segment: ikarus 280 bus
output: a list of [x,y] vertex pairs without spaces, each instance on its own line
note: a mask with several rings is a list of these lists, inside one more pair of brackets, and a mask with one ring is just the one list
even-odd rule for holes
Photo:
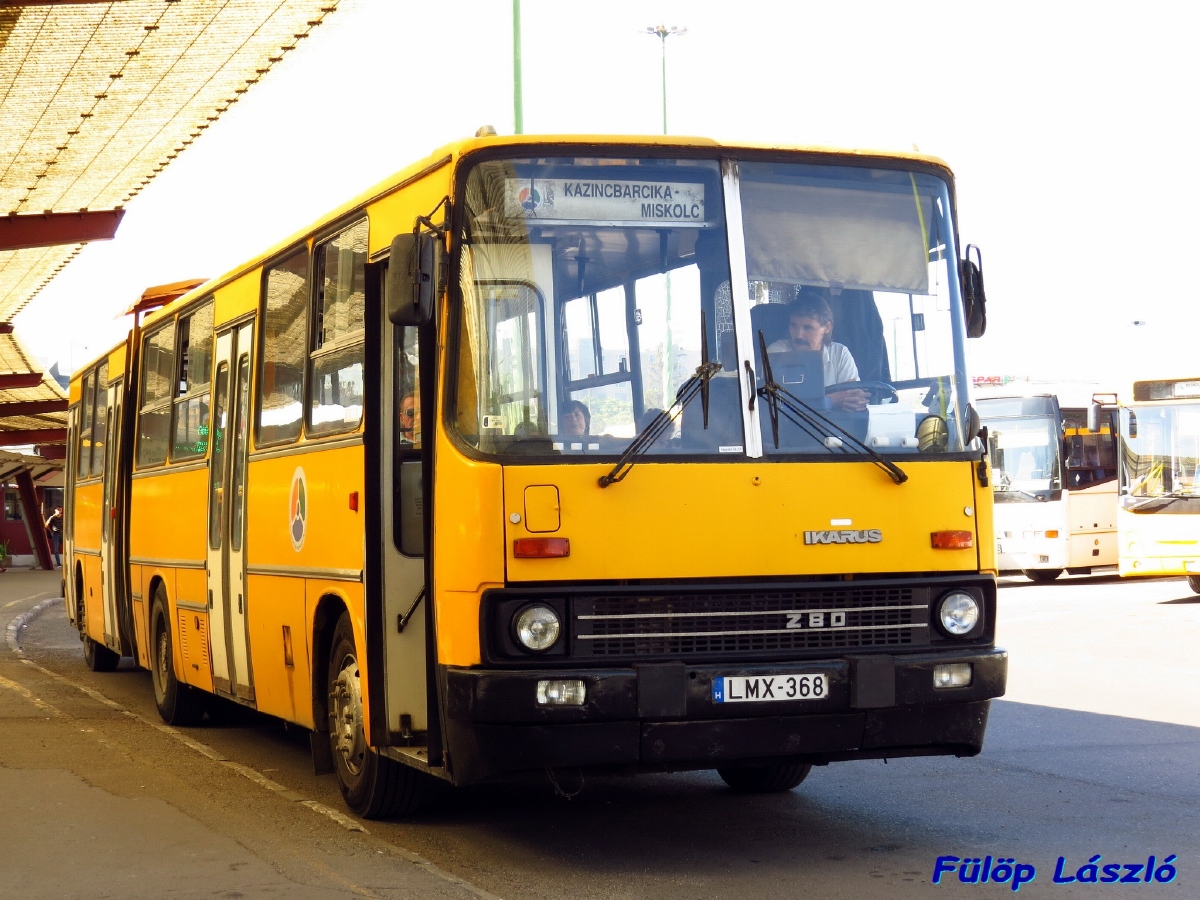
[[990,471],[971,400],[967,340],[983,332],[984,300],[978,257],[959,243],[952,172],[929,156],[724,144],[702,139],[482,135],[440,149],[223,275],[138,318],[126,341],[78,371],[71,384],[71,503],[67,537],[68,607],[93,668],[111,668],[122,654],[152,670],[158,708],[168,723],[197,723],[214,696],[311,728],[316,766],[336,773],[349,808],[366,817],[412,812],[434,778],[462,785],[531,771],[630,772],[712,768],[740,791],[790,790],[816,765],[849,760],[981,751],[991,699],[1004,694],[1007,654],[995,646],[996,574]]

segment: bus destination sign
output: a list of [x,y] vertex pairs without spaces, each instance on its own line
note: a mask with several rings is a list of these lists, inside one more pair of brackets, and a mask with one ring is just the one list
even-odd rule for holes
[[637,225],[642,224],[705,225],[705,187],[703,183],[632,180],[555,178],[551,179],[510,179],[506,180],[506,214],[511,217],[533,219],[550,223],[598,222]]

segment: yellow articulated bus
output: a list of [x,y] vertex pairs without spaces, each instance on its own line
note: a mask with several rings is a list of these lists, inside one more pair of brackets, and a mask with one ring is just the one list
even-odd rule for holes
[[1187,576],[1190,588],[1200,595],[1200,378],[1135,381],[1130,392],[1121,398],[1118,443],[1120,466],[1118,523],[1119,572],[1123,576]]
[[159,712],[171,724],[197,723],[216,696],[309,728],[318,771],[335,771],[349,808],[366,817],[412,813],[436,777],[458,785],[553,769],[620,772],[713,769],[735,790],[776,791],[795,787],[815,763],[912,755],[976,755],[983,744],[990,700],[1004,693],[1008,655],[995,646],[995,548],[989,463],[971,402],[966,340],[983,332],[984,300],[978,257],[959,246],[952,175],[940,160],[914,155],[735,146],[687,138],[499,137],[484,134],[436,152],[255,259],[137,319],[127,340],[72,379],[68,606],[93,669],[112,668],[122,655],[151,670]]

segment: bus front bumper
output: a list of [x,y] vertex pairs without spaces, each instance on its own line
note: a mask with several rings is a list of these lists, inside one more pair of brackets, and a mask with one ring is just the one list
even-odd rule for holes
[[[927,755],[974,756],[982,747],[991,699],[1004,695],[1008,653],[1000,648],[960,652],[895,656],[868,655],[782,664],[745,666],[656,663],[609,669],[506,670],[448,669],[446,734],[454,782],[464,785],[511,773],[549,768],[603,768],[628,771],[700,769],[742,763],[767,763],[802,760],[820,764],[840,760]],[[719,704],[713,700],[713,682],[720,677],[807,674],[825,673],[829,689],[824,699]],[[557,678],[583,681],[587,700],[577,706],[549,706],[537,703],[538,682]],[[963,687],[935,688],[934,667],[954,663],[971,664],[971,682]]]

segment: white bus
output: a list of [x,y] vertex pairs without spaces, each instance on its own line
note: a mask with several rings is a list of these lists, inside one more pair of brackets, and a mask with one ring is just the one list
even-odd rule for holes
[[1121,397],[1119,435],[1120,467],[1118,522],[1119,568],[1121,576],[1187,576],[1190,587],[1200,594],[1200,389],[1200,378],[1134,382],[1131,397]]
[[1029,383],[1013,383],[1000,388],[982,389],[977,394],[977,407],[988,432],[993,475],[998,564],[1001,571],[1019,571],[1034,581],[1054,581],[1064,570],[1077,575],[1117,565],[1117,464],[1113,422],[1114,403],[1097,404],[1097,420],[1089,428],[1089,407],[1093,397],[1091,387],[1069,386],[1051,387]]

